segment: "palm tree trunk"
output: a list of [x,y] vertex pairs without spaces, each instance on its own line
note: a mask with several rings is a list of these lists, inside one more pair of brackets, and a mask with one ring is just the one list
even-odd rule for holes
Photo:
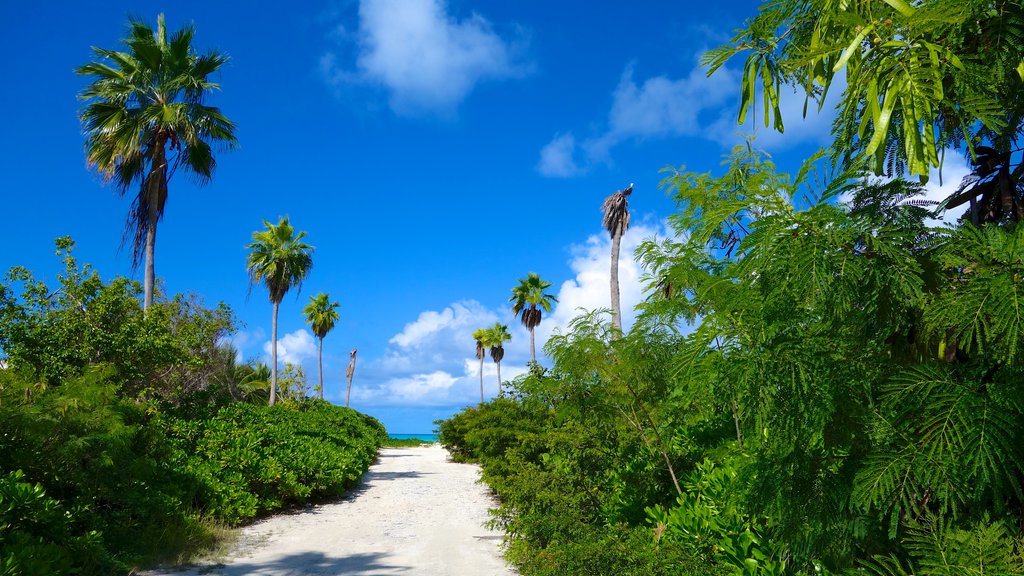
[[151,220],[147,228],[146,236],[145,257],[144,286],[144,297],[143,308],[145,313],[152,305],[154,298],[155,268],[154,262],[155,252],[156,219],[155,208],[150,210],[151,216]]
[[530,327],[530,345],[531,363],[534,364],[536,363],[535,344],[534,327]]
[[498,387],[498,396],[501,397],[502,393],[502,381],[500,373],[500,361],[496,362],[497,371]]
[[611,254],[610,282],[611,286],[611,302],[612,324],[613,329],[612,338],[616,338],[622,331],[618,269],[621,235],[617,233],[612,235]]
[[275,405],[278,374],[277,353],[278,312],[279,308],[279,302],[274,301],[273,306],[272,331],[272,372],[271,385],[269,397],[269,406]]
[[479,371],[480,387],[480,406],[482,406],[484,402],[484,386],[483,373],[483,368],[484,360],[482,355],[479,359],[480,363]]
[[319,399],[324,400],[323,379],[322,356],[323,339],[324,338],[320,338],[318,350],[318,361],[319,383]]

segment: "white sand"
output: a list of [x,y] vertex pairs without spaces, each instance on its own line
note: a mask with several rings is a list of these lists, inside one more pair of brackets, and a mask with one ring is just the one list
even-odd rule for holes
[[242,528],[238,539],[225,556],[183,572],[153,572],[149,574],[212,575],[384,575],[435,576],[448,575],[501,576],[516,574],[500,557],[501,533],[483,527],[493,503],[484,484],[478,484],[479,470],[477,466],[448,462],[446,451],[436,444],[428,447],[382,450],[378,462],[371,467],[360,486],[338,503],[313,507],[305,511],[275,516]]

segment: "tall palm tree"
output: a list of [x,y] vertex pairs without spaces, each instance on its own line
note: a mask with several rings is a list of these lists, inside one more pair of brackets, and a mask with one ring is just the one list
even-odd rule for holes
[[508,302],[513,304],[512,310],[515,316],[520,317],[523,324],[530,332],[530,341],[531,363],[536,363],[535,344],[535,329],[541,322],[542,312],[550,312],[553,304],[558,302],[556,296],[543,292],[553,285],[541,279],[538,274],[530,272],[527,277],[519,280],[520,284],[512,289],[513,295]]
[[228,57],[212,51],[200,56],[192,49],[193,27],[187,26],[168,36],[163,15],[157,17],[157,30],[138,20],[131,20],[129,35],[122,40],[124,52],[92,48],[100,60],[79,67],[75,73],[94,78],[78,97],[87,102],[80,114],[86,140],[86,159],[108,182],[113,181],[122,196],[138,187],[127,218],[124,241],[132,237],[133,268],[145,261],[144,292],[144,310],[152,306],[155,280],[154,262],[156,230],[166,205],[169,180],[179,167],[203,184],[211,180],[216,164],[211,147],[212,142],[229,149],[236,145],[235,126],[218,108],[204,105],[204,96],[220,87],[207,79],[228,61]]
[[253,232],[251,243],[246,246],[250,251],[247,260],[247,264],[251,285],[264,284],[268,288],[270,300],[273,305],[272,336],[272,371],[269,404],[274,406],[278,379],[277,350],[277,337],[279,305],[286,293],[293,287],[299,288],[312,267],[312,257],[313,247],[303,242],[306,232],[300,232],[296,234],[287,217],[282,217],[277,225],[264,221],[266,229]]
[[494,326],[486,331],[486,337],[487,343],[490,347],[490,354],[497,367],[498,391],[498,396],[502,396],[502,381],[500,373],[500,365],[504,355],[504,350],[503,346],[504,342],[511,340],[511,335],[508,331],[508,326],[496,321]]
[[618,270],[621,237],[629,227],[630,217],[627,197],[634,191],[632,182],[627,188],[614,193],[605,199],[602,206],[603,216],[603,225],[611,237],[611,266],[610,273],[613,337],[622,330],[620,297]]
[[476,342],[476,357],[479,361],[480,397],[480,406],[484,403],[483,367],[483,363],[485,355],[485,341],[487,338],[487,329],[482,328],[473,332],[472,335]]
[[323,339],[334,327],[339,317],[337,310],[339,303],[331,302],[328,294],[322,293],[310,297],[310,301],[303,310],[307,322],[319,340],[318,352],[319,390],[319,397],[322,401],[324,397],[323,384],[322,361]]

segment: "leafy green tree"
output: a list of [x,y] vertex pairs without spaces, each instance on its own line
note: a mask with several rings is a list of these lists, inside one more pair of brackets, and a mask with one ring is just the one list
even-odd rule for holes
[[1024,7],[1019,0],[920,1],[890,0],[859,2],[833,2],[822,0],[786,0],[765,4],[728,45],[709,53],[704,59],[713,73],[735,55],[745,54],[739,122],[762,96],[764,124],[783,131],[780,101],[786,84],[794,86],[822,105],[838,74],[845,74],[845,87],[833,131],[836,141],[832,148],[834,157],[846,161],[865,159],[877,174],[907,171],[926,180],[930,169],[941,165],[944,149],[965,146],[979,169],[979,179],[969,183],[950,200],[949,207],[971,201],[975,219],[1022,218],[1021,162],[1011,171],[1011,157],[1024,124]]
[[485,341],[487,338],[487,329],[481,328],[473,332],[471,336],[475,339],[476,345],[476,357],[479,361],[480,396],[480,404],[483,405],[484,401],[483,367],[483,363],[486,353],[486,348]]
[[209,310],[197,296],[181,295],[157,303],[144,315],[139,299],[141,288],[138,283],[120,277],[105,282],[89,264],[80,264],[73,255],[74,243],[68,236],[56,240],[56,252],[65,266],[55,285],[42,282],[25,268],[13,267],[0,284],[0,345],[12,370],[29,373],[44,386],[59,386],[79,376],[92,364],[107,363],[115,370],[109,379],[118,385],[120,394],[131,397],[157,397],[171,402],[217,385],[224,368],[234,358],[226,358],[218,343],[235,332],[235,319],[229,308],[222,303]]
[[498,392],[498,396],[502,396],[502,381],[500,371],[500,365],[504,355],[503,343],[511,340],[511,335],[508,331],[508,326],[496,321],[494,326],[485,331],[485,343],[489,346],[491,359],[495,362],[497,370]]
[[296,232],[290,224],[288,217],[282,217],[276,225],[264,220],[265,229],[252,232],[252,242],[245,247],[250,250],[247,261],[247,266],[251,285],[263,284],[267,287],[270,300],[273,306],[272,329],[272,350],[271,381],[269,404],[274,406],[278,381],[277,344],[278,313],[280,303],[291,288],[299,289],[312,267],[312,259],[313,247],[302,241],[306,235],[305,231]]
[[303,310],[307,321],[319,341],[318,350],[318,388],[319,398],[323,400],[324,391],[323,385],[322,351],[324,337],[333,329],[339,317],[337,310],[339,303],[330,301],[329,295],[325,293],[319,293],[314,297],[310,297],[310,301]]
[[155,276],[154,260],[157,225],[163,216],[168,194],[168,181],[180,167],[201,183],[210,182],[216,165],[211,143],[230,148],[236,145],[235,125],[216,108],[203,104],[206,95],[220,86],[207,79],[229,61],[226,56],[212,51],[199,56],[192,47],[194,28],[188,25],[169,36],[161,13],[155,31],[145,22],[131,19],[129,36],[122,40],[125,51],[92,48],[100,60],[78,67],[76,73],[94,78],[79,97],[87,102],[81,113],[86,140],[86,159],[108,181],[113,181],[122,195],[138,187],[126,224],[125,238],[132,237],[133,266],[145,261],[143,309],[148,310],[153,304]]
[[554,304],[558,302],[557,297],[544,291],[553,285],[541,279],[537,273],[530,272],[527,277],[519,280],[519,284],[512,289],[513,296],[509,300],[512,305],[513,314],[521,319],[522,324],[530,331],[530,341],[531,363],[536,364],[535,339],[535,329],[542,321],[542,312],[550,312]]
[[634,191],[632,182],[627,188],[616,192],[604,200],[602,207],[604,228],[609,232],[611,239],[611,264],[610,273],[612,326],[620,332],[622,328],[618,265],[621,240],[622,236],[629,227],[630,217],[628,206],[628,196]]

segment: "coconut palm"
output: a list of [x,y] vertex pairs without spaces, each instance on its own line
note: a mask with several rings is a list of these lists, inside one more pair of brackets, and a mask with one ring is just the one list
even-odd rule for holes
[[530,272],[526,278],[519,280],[520,284],[512,289],[513,295],[508,302],[513,304],[512,310],[515,316],[520,317],[523,324],[530,332],[530,343],[531,363],[536,363],[535,344],[535,329],[541,322],[542,312],[550,312],[553,304],[558,302],[556,296],[543,292],[553,285],[541,279],[538,274]]
[[312,331],[317,337],[319,341],[318,350],[318,369],[319,397],[322,401],[324,397],[323,384],[322,355],[324,337],[333,329],[339,317],[337,310],[339,303],[331,302],[328,294],[322,293],[310,297],[310,301],[303,310],[307,322],[310,326]]
[[502,393],[502,381],[500,373],[500,365],[504,355],[504,350],[503,346],[504,342],[512,340],[507,325],[496,322],[494,326],[486,330],[486,342],[490,347],[490,354],[497,367],[498,391],[500,397]]
[[278,379],[277,352],[277,334],[279,305],[285,295],[292,287],[299,288],[312,267],[312,257],[313,247],[303,242],[306,232],[300,232],[296,234],[287,217],[282,217],[277,225],[264,221],[266,229],[253,232],[252,237],[253,242],[246,246],[250,251],[247,262],[251,285],[264,284],[268,289],[270,300],[273,305],[272,336],[272,371],[269,404],[274,406]]
[[610,277],[613,336],[622,331],[620,296],[618,273],[618,266],[621,238],[629,226],[630,218],[627,197],[634,191],[632,182],[627,188],[616,192],[606,198],[602,206],[603,218],[603,225],[611,237],[611,260]]
[[159,15],[156,30],[141,21],[131,20],[129,36],[122,40],[124,52],[92,48],[100,60],[79,67],[75,73],[94,78],[79,96],[87,102],[80,114],[86,140],[86,162],[98,171],[106,181],[113,181],[122,196],[138,188],[127,218],[124,240],[132,238],[133,268],[145,261],[144,290],[144,310],[153,303],[155,275],[154,262],[156,231],[167,201],[169,179],[179,168],[190,174],[201,184],[210,182],[216,165],[210,143],[231,149],[236,144],[235,125],[220,113],[219,108],[203,105],[204,96],[220,86],[207,79],[228,61],[228,57],[213,51],[197,55],[191,45],[194,34],[193,26],[187,26],[168,36],[163,15]]
[[480,395],[480,405],[484,403],[483,367],[483,363],[485,355],[485,341],[487,338],[487,329],[482,328],[473,332],[472,335],[476,342],[476,356],[479,361]]

